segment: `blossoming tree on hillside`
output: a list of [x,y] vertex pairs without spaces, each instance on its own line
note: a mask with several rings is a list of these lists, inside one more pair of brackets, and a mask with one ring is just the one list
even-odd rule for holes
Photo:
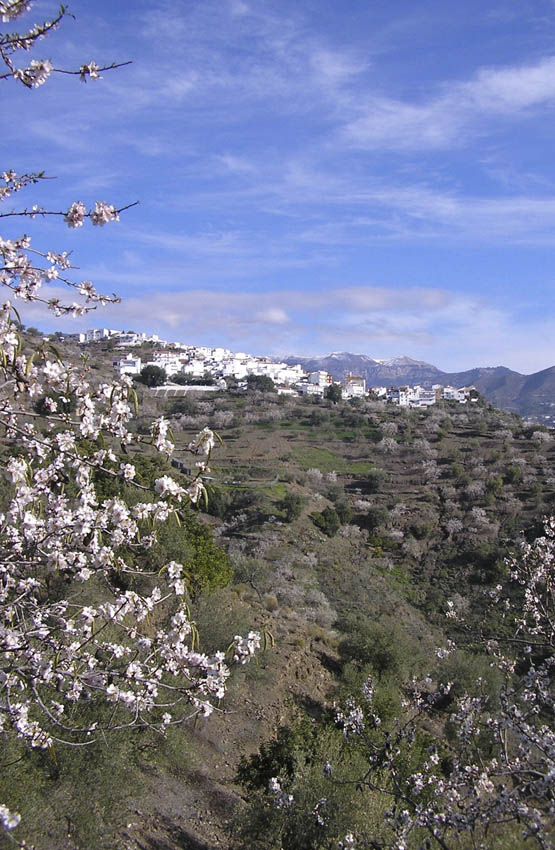
[[[229,673],[224,651],[208,656],[198,650],[198,638],[187,610],[187,577],[182,565],[173,561],[154,574],[135,568],[135,558],[155,543],[157,526],[173,517],[185,503],[196,503],[203,493],[202,474],[206,471],[215,437],[205,428],[188,448],[196,456],[197,474],[193,481],[180,483],[165,475],[156,479],[153,491],[140,482],[128,448],[137,438],[128,428],[136,399],[130,380],[125,377],[114,384],[92,383],[85,365],[65,365],[54,348],[45,343],[32,353],[26,350],[19,332],[15,301],[41,302],[56,315],[79,315],[118,298],[99,294],[91,282],[74,280],[69,254],[51,251],[25,234],[13,239],[0,238],[0,281],[11,297],[0,306],[0,393],[1,463],[7,486],[0,514],[0,733],[17,736],[35,748],[52,748],[60,742],[83,747],[104,729],[151,725],[162,730],[195,714],[209,715],[223,695]],[[49,60],[35,59],[18,68],[16,59],[59,25],[68,11],[61,6],[57,17],[22,33],[0,33],[0,55],[5,67],[0,80],[36,89],[55,73],[75,73],[83,82],[119,65],[100,66],[91,61],[72,72],[56,68]],[[0,217],[30,221],[56,215],[72,228],[116,222],[123,209],[98,200],[91,209],[77,200],[62,212],[38,207],[0,210]],[[44,173],[17,174],[8,169],[0,174],[0,200],[5,204],[15,194],[43,180]],[[149,441],[153,451],[169,457],[174,448],[166,420],[155,421]],[[251,658],[261,639],[252,632],[245,638],[237,637],[228,654],[240,664]],[[0,20],[9,24],[29,10],[32,2],[5,0],[0,3]],[[86,703],[112,706],[107,720],[85,721],[78,708]],[[118,482],[117,496],[100,500],[96,484],[107,477]],[[0,804],[0,825],[12,835],[20,817]],[[48,284],[54,281],[68,286],[69,300],[48,296]],[[125,500],[122,495],[132,487],[139,496]]]

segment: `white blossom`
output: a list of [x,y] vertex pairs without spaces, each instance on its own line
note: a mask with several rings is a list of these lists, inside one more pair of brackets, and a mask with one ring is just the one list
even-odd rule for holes
[[97,201],[91,216],[92,223],[96,226],[102,226],[106,223],[112,221],[118,221],[119,219],[117,212],[113,206],[106,203]]
[[82,226],[87,212],[86,208],[83,202],[79,201],[71,204],[64,218],[69,227],[74,229]]
[[4,805],[0,805],[0,823],[5,829],[10,830],[16,828],[20,822],[21,816],[17,813],[12,812]]
[[95,61],[89,61],[91,62],[82,65],[79,70],[81,82],[85,82],[89,79],[95,80],[102,79],[99,73],[99,67]]
[[26,86],[30,88],[37,88],[44,84],[52,72],[53,68],[52,63],[48,60],[32,60],[29,66],[24,69],[17,69],[14,74],[14,77],[22,82]]

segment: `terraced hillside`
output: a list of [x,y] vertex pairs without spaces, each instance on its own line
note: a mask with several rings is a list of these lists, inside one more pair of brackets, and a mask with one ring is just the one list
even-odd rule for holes
[[[490,589],[506,576],[505,558],[523,536],[535,537],[544,515],[555,512],[555,443],[553,432],[487,406],[439,405],[427,411],[407,411],[369,401],[329,403],[278,397],[275,393],[224,394],[163,401],[138,386],[141,403],[135,428],[145,435],[142,459],[131,457],[145,473],[155,462],[157,474],[172,467],[150,456],[147,435],[153,416],[169,416],[177,445],[175,460],[192,467],[187,445],[199,427],[212,426],[222,437],[207,478],[208,504],[183,525],[170,525],[161,553],[184,560],[192,579],[190,605],[199,627],[202,650],[211,651],[228,645],[234,635],[256,627],[266,633],[269,643],[256,665],[235,672],[221,714],[185,729],[171,729],[163,740],[147,728],[129,737],[113,733],[101,746],[50,753],[22,753],[16,745],[5,755],[11,766],[0,779],[1,792],[24,816],[28,839],[44,850],[102,848],[161,850],[269,847],[252,824],[251,798],[244,778],[256,769],[248,759],[277,734],[294,736],[297,757],[307,758],[306,722],[317,724],[323,738],[330,733],[323,724],[334,702],[356,685],[365,669],[377,677],[384,719],[400,705],[403,682],[425,673],[437,646],[460,633],[444,616],[450,602],[465,616],[469,628],[478,627],[488,607]],[[478,646],[458,654],[453,676],[463,684],[490,675]],[[224,550],[214,581],[205,556],[215,541]],[[100,360],[94,364],[100,377],[107,366]],[[197,533],[195,523],[200,523],[211,539]],[[234,577],[224,580],[228,564]]]

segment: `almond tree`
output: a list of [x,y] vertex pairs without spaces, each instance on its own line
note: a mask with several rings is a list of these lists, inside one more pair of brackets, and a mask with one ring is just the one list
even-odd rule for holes
[[[15,302],[40,302],[57,316],[78,315],[119,299],[99,293],[91,282],[75,280],[68,253],[53,252],[24,233],[13,239],[0,239],[0,281],[10,296],[0,307],[0,426],[3,445],[1,465],[9,486],[0,519],[0,733],[20,737],[32,748],[51,748],[60,744],[87,746],[103,728],[116,729],[148,725],[163,730],[196,714],[209,715],[223,697],[229,672],[224,651],[208,656],[198,650],[198,638],[187,608],[187,577],[181,564],[171,561],[158,574],[137,569],[134,559],[156,542],[156,528],[203,495],[202,474],[207,471],[215,435],[206,427],[189,446],[199,472],[190,482],[179,483],[165,474],[156,480],[153,492],[138,481],[135,467],[128,459],[129,445],[138,439],[128,429],[137,399],[127,377],[112,384],[92,383],[85,364],[64,365],[55,349],[45,343],[30,356],[23,348]],[[100,74],[127,63],[99,67],[93,60],[74,70],[55,67],[49,59],[33,59],[20,66],[17,60],[61,24],[68,11],[62,6],[54,18],[20,33],[0,33],[1,81],[36,89],[56,74],[74,74],[83,81],[100,79]],[[59,217],[71,228],[115,222],[130,205],[118,207],[99,200],[90,208],[78,199],[65,210],[50,210],[38,205],[0,211],[0,217],[33,222],[47,216]],[[46,178],[43,172],[18,174],[9,169],[0,173],[0,202]],[[95,487],[100,478],[111,477],[140,494],[130,507],[121,496],[100,500]],[[149,442],[155,452],[168,457],[174,449],[168,422],[162,418],[153,423]],[[228,653],[231,660],[242,664],[252,656],[261,639],[253,631],[245,638],[237,636]],[[0,0],[0,19],[5,25],[19,19],[33,4],[24,0]],[[107,722],[81,722],[79,708],[86,701],[112,706]],[[0,826],[12,840],[20,816],[0,804]],[[67,285],[68,301],[48,295],[49,282]],[[135,589],[121,590],[132,577]]]

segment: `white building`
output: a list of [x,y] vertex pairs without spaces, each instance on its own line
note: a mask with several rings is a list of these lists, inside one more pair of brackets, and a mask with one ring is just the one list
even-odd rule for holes
[[120,375],[135,375],[140,373],[142,368],[141,359],[140,357],[135,357],[128,355],[124,358],[120,358],[113,360],[113,366],[116,372]]
[[165,370],[167,377],[183,372],[183,363],[181,357],[167,353],[162,353],[164,354],[157,355],[150,361],[149,361],[144,365],[151,366],[155,366]]
[[305,395],[318,396],[323,397],[325,392],[325,387],[314,384],[307,382],[302,382],[295,384],[296,388],[301,395]]
[[366,390],[365,379],[359,376],[354,376],[349,374],[343,381],[341,385],[342,389],[342,397],[345,399],[365,396]]
[[110,338],[110,337],[117,336],[124,332],[118,330],[103,328],[93,328],[95,329],[90,329],[79,335],[81,342],[88,343]]
[[294,384],[301,380],[306,374],[301,365],[297,364],[294,366],[290,366],[281,362],[281,364],[276,364],[280,367],[276,372],[276,381],[286,384]]
[[233,354],[229,349],[227,349],[220,347],[215,348],[211,349],[211,358],[216,361],[221,362]]
[[402,407],[408,407],[421,408],[430,406],[436,403],[437,399],[437,394],[434,389],[428,390],[419,385],[414,386],[405,386],[397,388],[390,388],[387,392],[387,401]]
[[248,374],[245,362],[240,360],[237,358],[232,358],[227,360],[220,366],[219,371],[223,376],[234,377],[239,380],[246,378],[247,374]]
[[409,400],[409,406],[418,408],[427,407],[436,404],[436,394],[434,390],[427,390],[421,387],[418,387]]
[[139,335],[133,332],[127,333],[119,333],[117,340],[118,346],[132,347],[137,346],[141,344],[141,340]]
[[332,377],[328,372],[321,370],[309,373],[308,377],[308,381],[313,384],[326,387],[332,383]]
[[466,403],[467,399],[464,388],[462,389],[458,389],[451,386],[447,386],[443,388],[441,396],[444,400],[456,401],[462,404]]
[[205,361],[200,359],[192,359],[182,365],[182,371],[186,374],[194,376],[203,376],[207,370],[206,367]]
[[388,388],[387,395],[387,401],[401,407],[409,407],[409,397],[410,399],[409,387]]

